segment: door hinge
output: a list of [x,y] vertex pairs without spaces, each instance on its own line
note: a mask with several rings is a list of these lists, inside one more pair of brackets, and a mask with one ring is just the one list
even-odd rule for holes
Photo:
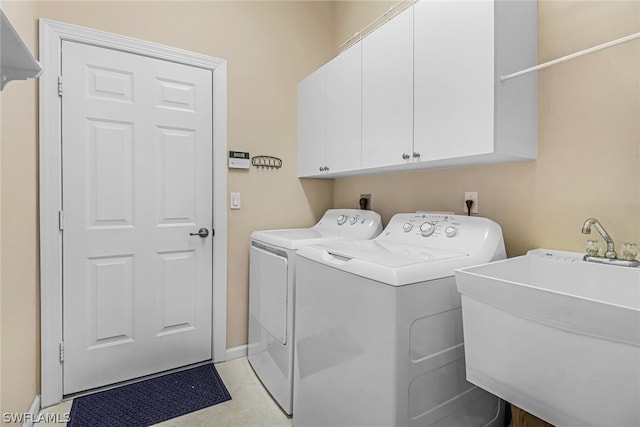
[[64,342],[60,342],[59,345],[59,360],[61,363],[64,362]]
[[64,230],[64,213],[61,209],[59,212],[59,229],[60,231]]
[[62,75],[58,76],[58,87],[57,85],[58,91],[58,96],[62,96]]

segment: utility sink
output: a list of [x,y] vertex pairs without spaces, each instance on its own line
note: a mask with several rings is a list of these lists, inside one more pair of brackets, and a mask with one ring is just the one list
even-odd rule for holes
[[640,425],[640,268],[613,266],[583,261],[583,254],[552,250],[536,249],[523,256],[455,271],[459,293],[461,292],[467,377],[469,381],[557,426],[594,426],[628,427]]

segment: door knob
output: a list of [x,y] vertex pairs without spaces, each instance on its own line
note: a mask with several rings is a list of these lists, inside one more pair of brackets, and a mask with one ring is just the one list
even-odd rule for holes
[[209,233],[208,229],[203,227],[204,228],[200,228],[197,233],[189,233],[190,236],[198,236],[202,238],[204,238],[208,237]]

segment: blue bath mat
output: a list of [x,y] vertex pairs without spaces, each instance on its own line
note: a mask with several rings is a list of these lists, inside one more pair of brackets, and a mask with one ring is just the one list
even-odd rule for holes
[[230,395],[212,363],[169,374],[131,384],[73,399],[68,427],[137,427],[148,426],[220,403],[231,399]]

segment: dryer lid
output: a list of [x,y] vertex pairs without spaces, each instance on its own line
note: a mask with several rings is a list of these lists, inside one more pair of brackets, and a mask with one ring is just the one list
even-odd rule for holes
[[298,229],[292,229],[270,230],[256,231],[251,234],[251,239],[262,243],[287,249],[296,249],[305,244],[320,243],[326,243],[337,240],[341,237],[339,233],[318,230],[310,228],[300,228]]

